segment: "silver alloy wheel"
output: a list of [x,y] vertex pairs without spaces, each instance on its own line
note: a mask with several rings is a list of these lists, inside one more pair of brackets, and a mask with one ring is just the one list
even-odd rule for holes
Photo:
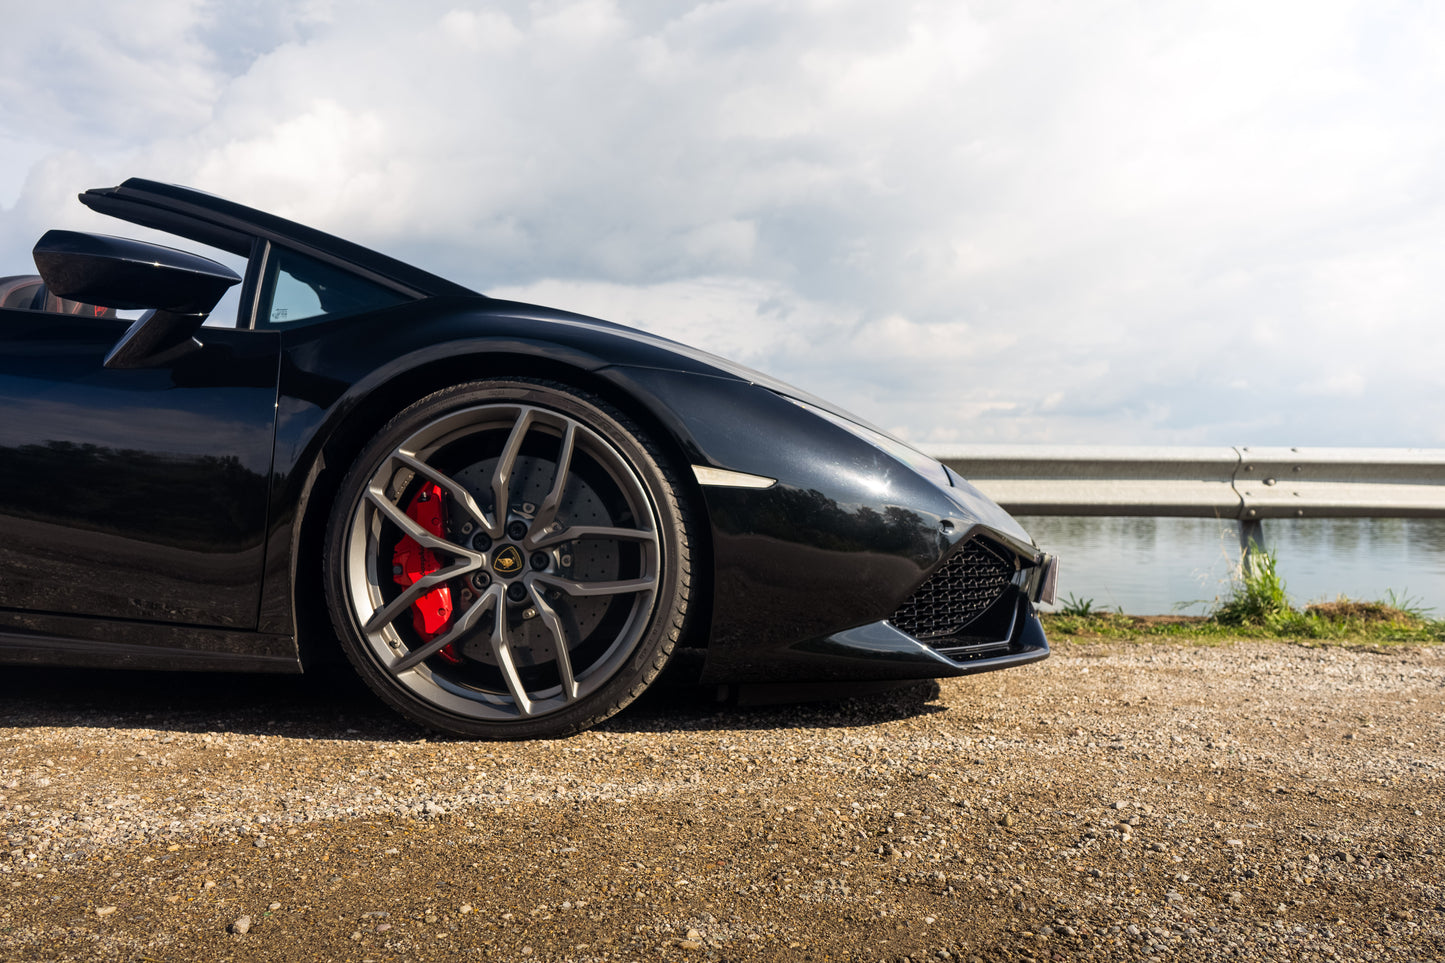
[[[536,719],[561,711],[593,694],[619,671],[649,629],[664,563],[656,509],[634,466],[617,446],[587,424],[558,411],[530,404],[505,402],[466,407],[443,414],[411,433],[374,466],[352,511],[345,537],[343,581],[349,608],[368,653],[393,684],[441,710],[479,721]],[[392,553],[406,536],[432,553],[437,567],[406,587],[392,580]],[[413,606],[444,585],[457,605],[448,621],[430,639],[411,623]],[[449,524],[437,535],[408,515],[406,507],[425,484],[443,491]]]

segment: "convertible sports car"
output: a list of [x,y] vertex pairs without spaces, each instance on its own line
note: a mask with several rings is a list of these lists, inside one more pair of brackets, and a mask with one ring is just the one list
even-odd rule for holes
[[[570,733],[602,721],[638,696],[673,658],[726,697],[745,687],[928,679],[1021,665],[1049,655],[1034,603],[1053,600],[1056,566],[1009,516],[949,469],[831,405],[757,373],[659,337],[572,313],[494,299],[322,232],[188,188],[137,179],[79,195],[89,208],[246,259],[243,276],[208,258],[126,238],[51,230],[33,250],[39,275],[0,278],[0,662],[87,666],[298,672],[341,651],[378,696],[419,724],[470,737],[521,738]],[[207,316],[239,284],[234,324]]]

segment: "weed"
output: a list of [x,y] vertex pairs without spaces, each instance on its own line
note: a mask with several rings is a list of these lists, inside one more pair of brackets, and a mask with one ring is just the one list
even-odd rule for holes
[[1276,626],[1280,623],[1291,621],[1300,616],[1290,605],[1273,553],[1261,550],[1248,552],[1242,564],[1240,576],[1232,588],[1231,596],[1220,605],[1212,615],[1213,620],[1222,625]]
[[1094,602],[1092,598],[1078,599],[1071,592],[1065,596],[1059,615],[1088,618],[1095,614]]
[[1434,609],[1420,604],[1421,600],[1416,597],[1411,597],[1408,593],[1403,591],[1398,595],[1391,589],[1387,589],[1383,604],[1414,619],[1421,620],[1428,620]]

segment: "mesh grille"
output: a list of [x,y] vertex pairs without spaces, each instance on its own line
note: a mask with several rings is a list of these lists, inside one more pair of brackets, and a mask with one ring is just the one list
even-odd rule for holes
[[960,549],[894,613],[890,620],[895,627],[920,640],[955,634],[994,603],[1011,584],[1015,569],[1014,564],[998,550],[979,540],[971,540]]

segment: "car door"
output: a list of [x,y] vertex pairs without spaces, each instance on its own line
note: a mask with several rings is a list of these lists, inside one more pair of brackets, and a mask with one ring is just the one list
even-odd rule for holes
[[273,331],[205,327],[198,335],[202,346],[160,367],[108,370],[101,363],[130,323],[122,319],[26,310],[0,310],[0,610],[244,629],[256,628],[262,576],[276,406],[279,336]]

